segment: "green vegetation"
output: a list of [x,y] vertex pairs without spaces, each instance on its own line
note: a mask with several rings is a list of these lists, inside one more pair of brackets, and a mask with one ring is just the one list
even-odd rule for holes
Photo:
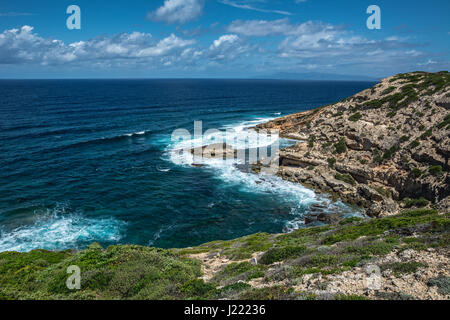
[[335,153],[339,154],[344,153],[347,151],[347,147],[345,142],[345,138],[341,138],[334,146],[335,148]]
[[328,158],[327,161],[330,168],[334,168],[335,162],[336,164],[336,159],[334,158]]
[[442,171],[442,166],[438,165],[434,165],[436,166],[430,166],[428,170],[431,175],[435,176],[439,176],[441,175],[443,170]]
[[391,229],[403,228],[423,222],[424,223],[434,221],[445,222],[437,214],[436,210],[421,209],[413,211],[407,211],[400,215],[393,217],[388,217],[380,219],[370,220],[372,221],[355,226],[352,226],[336,232],[334,234],[327,237],[323,240],[323,244],[331,244],[343,241],[354,240],[362,236],[375,236]]
[[423,133],[420,137],[420,139],[425,140],[430,137],[432,136],[432,131],[433,130],[429,129]]
[[352,185],[355,185],[356,183],[356,182],[352,176],[347,174],[342,174],[336,173],[335,178],[338,180],[340,180]]
[[400,143],[403,143],[409,141],[410,137],[411,136],[402,136],[399,140]]
[[388,269],[392,271],[396,276],[400,276],[402,274],[409,273],[413,273],[417,272],[418,269],[423,267],[427,267],[427,265],[425,264],[413,261],[414,262],[402,262],[388,263],[381,266],[381,271],[384,271]]
[[383,91],[382,90],[381,95],[386,95],[392,93],[395,89],[397,87],[393,86],[391,86],[389,87]]
[[442,122],[437,125],[437,128],[440,129],[444,128],[446,126],[450,125],[450,114],[446,115],[446,116]]
[[437,286],[438,288],[438,292],[445,295],[450,295],[450,277],[446,276],[439,276],[439,277],[431,279],[427,282],[428,286]]
[[391,190],[383,188],[384,187],[378,186],[380,187],[375,187],[375,189],[380,195],[385,196],[389,198],[392,198],[392,194]]
[[394,145],[389,149],[385,151],[383,155],[383,159],[386,160],[393,158],[392,157],[400,148],[398,145]]
[[406,208],[417,207],[424,207],[428,205],[429,203],[429,201],[422,197],[421,197],[417,199],[404,198],[403,201],[404,203]]
[[412,141],[409,146],[412,150],[413,149],[419,146],[420,145],[420,141],[416,139],[417,140]]
[[349,120],[355,122],[361,119],[362,117],[361,113],[357,112],[353,114],[349,117]]
[[269,249],[260,259],[260,263],[265,264],[271,264],[278,261],[281,261],[298,256],[306,251],[306,247],[300,246],[286,246],[284,247],[277,247]]
[[221,271],[216,274],[213,279],[213,282],[221,283],[231,278],[236,281],[243,280],[247,281],[253,279],[263,277],[265,268],[261,265],[254,265],[249,262],[245,262],[239,263],[234,262],[229,264]]
[[364,109],[377,109],[382,107],[383,103],[382,101],[375,99],[364,103],[363,106]]
[[308,141],[308,146],[309,148],[313,148],[314,146],[314,142],[315,144],[316,139],[315,135],[311,135]]
[[[88,249],[75,253],[67,252],[52,252],[41,250],[36,250],[26,253],[4,252],[0,254],[0,296],[9,299],[130,299],[172,299],[193,298],[194,291],[185,289],[188,283],[198,278],[201,274],[199,261],[180,256],[172,250],[166,250],[137,246],[113,246],[103,250],[99,245],[91,245]],[[81,290],[69,290],[66,286],[67,268],[72,265],[77,265],[82,271]]]
[[421,175],[422,177],[422,171],[418,168],[413,168],[410,172],[409,176],[414,179],[419,178]]
[[377,164],[381,164],[383,162],[383,158],[381,154],[380,150],[376,149],[373,152],[373,162]]
[[[84,250],[77,252],[71,251],[53,252],[42,250],[35,250],[28,253],[0,252],[0,299],[237,299],[315,299],[316,296],[303,292],[295,292],[292,283],[305,274],[336,274],[367,263],[374,257],[387,254],[395,249],[400,250],[411,248],[418,250],[449,246],[450,214],[439,215],[436,211],[427,209],[405,211],[400,215],[376,219],[348,218],[335,225],[300,229],[287,234],[273,235],[262,233],[228,241],[215,241],[191,248],[181,249],[159,249],[126,245],[114,246],[104,249],[95,244]],[[200,262],[189,255],[204,252],[211,256],[220,253],[220,259],[251,259],[252,253],[261,252],[257,265],[247,261],[226,262],[208,283],[201,279]],[[72,264],[81,268],[81,290],[70,290],[66,288],[67,268]],[[381,267],[396,273],[411,273],[425,266],[414,262],[385,264]],[[260,289],[253,288],[248,281],[253,279],[260,281],[288,281],[286,286],[270,286]],[[438,286],[440,290],[448,290],[448,278],[430,279],[429,286]],[[426,229],[419,238],[404,236]],[[358,296],[335,296],[335,299],[358,299]]]

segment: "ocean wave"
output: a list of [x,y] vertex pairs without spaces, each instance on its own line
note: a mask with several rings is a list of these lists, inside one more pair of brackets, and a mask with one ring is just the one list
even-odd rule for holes
[[101,143],[115,142],[116,141],[131,138],[138,137],[142,137],[146,135],[151,133],[153,131],[142,131],[131,133],[127,133],[109,137],[104,137],[92,139],[84,141],[80,141],[69,144],[42,150],[34,153],[39,153],[58,152],[77,147],[91,145],[95,145]]
[[168,172],[172,169],[168,168],[164,168],[160,166],[157,166],[156,169],[160,172]]
[[[275,175],[262,173],[258,174],[239,169],[240,160],[234,159],[195,159],[193,155],[189,152],[185,153],[175,152],[173,150],[185,150],[191,146],[196,147],[204,145],[204,141],[200,138],[186,141],[170,146],[173,149],[169,152],[168,160],[175,164],[184,166],[191,165],[203,165],[209,168],[213,168],[216,176],[228,185],[233,185],[242,192],[252,193],[269,194],[279,198],[281,202],[287,203],[291,208],[290,214],[292,218],[286,222],[283,231],[288,232],[301,228],[305,225],[305,217],[309,212],[309,208],[314,204],[321,204],[327,208],[326,210],[331,212],[336,211],[352,214],[359,214],[353,209],[340,202],[334,202],[325,195],[320,195],[300,184],[287,181]],[[284,140],[275,135],[269,136],[261,134],[256,144],[252,145],[245,142],[249,128],[271,120],[275,118],[259,118],[232,125],[224,126],[223,129],[231,129],[235,132],[230,141],[225,142],[237,149],[262,148]]]
[[188,166],[194,163],[209,164],[213,162],[223,162],[221,159],[217,160],[207,159],[207,162],[202,159],[197,159],[189,152],[181,152],[179,151],[205,146],[212,143],[223,142],[235,149],[240,150],[262,148],[272,145],[280,140],[279,136],[276,134],[269,135],[263,134],[259,134],[251,128],[257,125],[275,119],[271,117],[269,118],[260,118],[244,121],[236,124],[226,125],[222,127],[219,134],[213,133],[202,137],[185,140],[175,143],[169,143],[165,153],[173,164]]
[[52,209],[48,209],[44,214],[38,214],[34,223],[28,225],[24,225],[8,231],[0,229],[0,252],[7,251],[13,251],[26,252],[35,249],[60,250],[71,248],[79,248],[94,242],[110,242],[114,243],[120,240],[125,223],[112,218],[89,218],[85,217],[79,212],[73,212],[65,205],[59,205]]

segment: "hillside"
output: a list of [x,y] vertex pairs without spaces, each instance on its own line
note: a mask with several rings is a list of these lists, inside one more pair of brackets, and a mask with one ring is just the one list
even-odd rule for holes
[[[230,241],[216,241],[192,248],[167,250],[131,245],[119,245],[103,249],[97,243],[79,252],[69,250],[60,252],[35,250],[28,253],[0,252],[0,299],[250,299],[450,299],[450,274],[448,250],[449,246],[450,216],[432,210],[420,209],[389,217],[367,220],[349,218],[333,225],[301,229],[288,234],[269,235],[264,233],[256,234]],[[71,264],[81,268],[81,290],[70,290],[66,287],[67,269]],[[367,280],[373,272],[373,264],[379,269],[380,285],[374,288],[368,287]]]
[[401,207],[424,206],[429,204],[441,211],[450,211],[450,181],[448,160],[450,155],[450,74],[446,72],[433,73],[415,72],[406,74],[401,74],[384,79],[378,84],[340,102],[309,111],[286,116],[258,126],[259,129],[278,129],[281,136],[303,140],[295,145],[280,152],[280,176],[288,180],[302,183],[323,192],[333,194],[347,202],[364,207],[370,216],[380,216],[398,213]]

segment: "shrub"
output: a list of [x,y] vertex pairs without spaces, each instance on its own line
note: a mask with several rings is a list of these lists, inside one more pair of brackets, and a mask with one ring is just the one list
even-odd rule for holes
[[411,138],[408,136],[402,136],[399,140],[400,143],[402,143],[406,142]]
[[437,286],[438,288],[438,292],[444,295],[450,295],[450,277],[446,276],[440,276],[436,278],[434,278],[429,280],[427,284],[429,286]]
[[418,178],[422,175],[422,171],[421,170],[417,168],[413,168],[410,173],[409,176],[412,178]]
[[444,121],[443,121],[436,126],[440,129],[441,129],[450,124],[450,114],[448,114],[444,119]]
[[384,161],[383,160],[381,153],[378,149],[375,149],[374,152],[373,162],[379,164],[380,164]]
[[397,145],[392,146],[390,149],[389,149],[385,151],[383,155],[383,159],[387,160],[391,158],[392,158],[393,154],[399,150],[399,146]]
[[334,158],[328,158],[327,160],[330,168],[333,168],[336,162],[336,159]]
[[424,140],[428,138],[432,135],[432,131],[433,130],[429,129],[423,133],[420,137],[423,141]]
[[420,142],[416,139],[417,140],[412,141],[409,146],[410,146],[411,149],[413,149],[419,146],[420,144]]
[[283,260],[297,256],[305,252],[306,251],[306,247],[302,246],[288,246],[284,247],[275,247],[270,249],[266,252],[263,255],[260,260],[260,263],[268,265],[278,261],[283,261]]
[[391,118],[395,116],[396,115],[396,111],[391,111],[387,113],[387,117]]
[[442,167],[440,165],[436,165],[434,166],[430,166],[428,170],[430,174],[434,176],[438,176],[442,174]]
[[220,291],[222,293],[234,292],[238,292],[251,288],[251,285],[247,283],[243,282],[237,282],[223,287]]
[[185,293],[187,296],[197,298],[206,298],[214,296],[217,292],[217,290],[215,286],[214,285],[205,283],[203,279],[194,279],[185,283],[181,288],[181,292]]
[[361,119],[362,115],[358,112],[357,112],[353,114],[349,117],[349,120],[355,122]]
[[349,224],[355,222],[359,222],[365,219],[362,219],[364,218],[358,217],[354,216],[356,217],[352,217],[346,218],[344,219],[339,222],[340,225],[344,225]]
[[385,95],[389,94],[394,91],[396,87],[392,86],[389,87],[383,91],[382,90],[381,95]]
[[342,153],[346,152],[347,149],[345,141],[345,138],[341,138],[338,143],[337,142],[334,146],[335,148],[335,152],[339,154]]
[[356,185],[354,184],[356,183],[354,179],[351,175],[345,174],[341,174],[337,173],[335,176],[336,179],[339,180],[340,180],[352,185]]
[[403,201],[405,205],[405,207],[410,208],[414,206],[415,207],[424,207],[428,205],[429,203],[429,201],[422,197],[421,197],[417,199],[404,198]]
[[316,140],[316,139],[315,135],[311,135],[308,141],[308,146],[309,148],[313,148],[314,144],[314,143]]
[[389,269],[393,271],[396,276],[400,276],[401,274],[410,273],[415,273],[418,269],[422,267],[426,267],[428,265],[414,261],[411,262],[404,262],[406,263],[399,262],[389,263],[381,266],[381,270],[383,271]]

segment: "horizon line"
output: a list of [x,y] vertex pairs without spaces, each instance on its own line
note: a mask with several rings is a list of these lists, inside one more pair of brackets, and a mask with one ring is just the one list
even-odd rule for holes
[[101,77],[95,77],[89,78],[85,77],[75,78],[18,78],[1,78],[0,76],[0,81],[17,80],[259,80],[263,81],[268,80],[275,81],[273,80],[282,81],[327,81],[354,82],[352,81],[361,82],[369,82],[380,81],[384,77],[376,78],[372,80],[366,79],[365,80],[357,79],[301,79],[265,78],[242,78],[234,77],[230,78],[222,77],[194,77],[190,78],[178,77],[143,78],[123,77],[113,77],[109,78]]

